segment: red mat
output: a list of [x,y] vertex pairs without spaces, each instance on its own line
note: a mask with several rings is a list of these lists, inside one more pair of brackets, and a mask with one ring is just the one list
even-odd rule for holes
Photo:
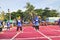
[[[35,30],[34,29],[32,26],[26,26],[24,27],[23,28],[23,33],[18,34],[14,39],[17,40],[49,40],[46,38],[38,32]],[[57,36],[60,36],[60,30],[59,32],[60,28],[58,25],[49,25],[47,26],[40,26],[39,31],[45,35],[49,37],[53,40],[60,40],[60,37]],[[8,31],[2,31],[5,33],[1,34],[0,35],[0,39],[5,39],[3,40],[8,39],[10,39],[17,34],[16,29],[17,28],[14,28]],[[43,37],[44,38],[39,38],[39,37]],[[27,39],[24,39],[25,37]],[[23,39],[21,39],[22,37]],[[19,29],[19,31],[20,31],[20,30]],[[52,36],[54,37],[51,37]],[[56,37],[55,38],[55,36],[56,36]],[[37,39],[37,37],[38,37],[38,38]]]
[[4,33],[0,34],[0,39],[9,39],[13,37],[16,33],[16,29],[12,29],[10,30],[6,30],[2,32]]
[[35,28],[29,27],[25,27],[22,34],[21,32],[16,38],[28,38],[37,37],[41,37],[42,35],[38,33],[38,32],[33,29]]

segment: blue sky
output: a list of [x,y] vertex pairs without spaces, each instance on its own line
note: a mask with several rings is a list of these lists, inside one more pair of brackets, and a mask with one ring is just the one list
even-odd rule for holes
[[11,12],[14,11],[18,11],[16,10],[20,9],[24,11],[25,10],[24,6],[25,7],[27,2],[30,2],[33,6],[34,4],[35,8],[41,8],[50,7],[50,9],[53,9],[60,10],[60,0],[0,0],[0,11],[4,10],[6,13],[9,8]]

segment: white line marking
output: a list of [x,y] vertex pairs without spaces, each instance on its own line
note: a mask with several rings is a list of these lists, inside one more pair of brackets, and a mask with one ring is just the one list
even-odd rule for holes
[[[20,40],[25,39],[23,40],[32,39],[43,39],[47,37],[33,37],[31,38],[14,38],[17,39],[22,39]],[[52,38],[60,37],[60,36],[49,36]]]
[[52,40],[52,39],[41,32],[37,30],[37,32],[44,36],[46,38],[50,40]]
[[46,37],[33,37],[31,38],[15,38],[18,39],[37,39],[41,38],[41,39]]
[[[44,38],[50,39],[48,40],[53,40],[51,38],[43,34],[42,32],[38,31],[36,31],[42,35],[45,37],[42,37],[39,38],[43,38],[46,37]],[[20,34],[20,32],[18,33],[14,36],[13,36],[11,40],[13,40],[16,36]],[[25,39],[32,39],[32,38],[22,38]],[[34,39],[36,38],[33,38],[33,40]],[[35,30],[35,29],[34,28],[34,30]],[[28,31],[28,33],[29,33],[29,32]],[[55,35],[55,37],[56,37],[56,36]],[[60,37],[60,36],[59,35],[59,37]],[[37,36],[37,38],[38,38],[38,37]]]
[[51,38],[55,38],[60,37],[60,36],[50,36]]
[[42,35],[46,38],[50,40],[52,40],[52,39],[41,32],[37,30],[33,29]]
[[[40,39],[38,38],[42,39],[46,37],[32,37],[30,38],[14,38],[17,39],[22,39],[20,40],[24,39],[26,40],[29,39]],[[59,37],[60,39],[60,36],[50,36],[48,37],[54,38],[58,38]],[[1,40],[10,40],[8,39],[0,39]]]
[[13,40],[16,36],[20,34],[20,32],[19,32],[9,40]]
[[[19,32],[9,40],[12,40],[21,33],[24,33],[22,32]],[[25,29],[26,28],[22,29],[22,31]]]

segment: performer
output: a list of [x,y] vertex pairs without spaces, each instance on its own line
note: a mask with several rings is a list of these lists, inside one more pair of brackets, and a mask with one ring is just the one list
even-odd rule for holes
[[20,27],[20,31],[22,31],[22,23],[21,19],[18,19],[17,22],[17,31],[18,31]]
[[10,21],[8,19],[7,25],[7,29],[10,30]]
[[39,19],[37,15],[34,19],[34,25],[36,30],[39,30]]

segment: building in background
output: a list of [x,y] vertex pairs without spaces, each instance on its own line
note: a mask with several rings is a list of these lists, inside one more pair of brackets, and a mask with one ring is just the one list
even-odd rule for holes
[[56,21],[58,21],[60,18],[60,17],[50,17],[46,18],[46,21],[53,23]]

